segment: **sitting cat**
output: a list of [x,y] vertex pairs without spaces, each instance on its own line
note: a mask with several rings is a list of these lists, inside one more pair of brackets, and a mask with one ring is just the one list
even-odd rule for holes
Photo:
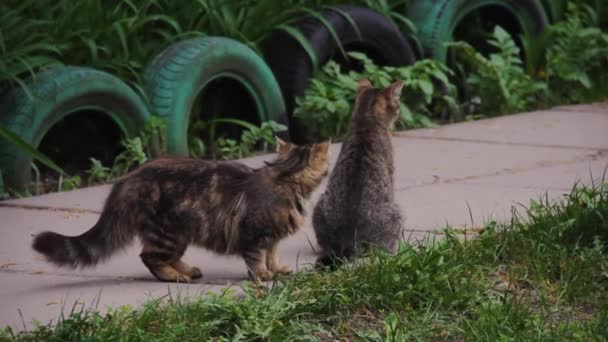
[[360,80],[358,86],[355,103],[348,129],[338,159],[329,179],[327,188],[314,208],[313,217],[313,225],[317,240],[322,249],[321,255],[317,261],[317,266],[335,266],[337,261],[359,256],[363,247],[373,245],[393,251],[402,231],[403,221],[399,208],[394,202],[393,175],[394,170],[393,153],[389,130],[400,114],[400,95],[403,83],[398,81],[383,89],[374,89],[367,80]]
[[207,248],[217,253],[241,255],[254,278],[258,280],[270,280],[274,274],[290,272],[289,268],[278,263],[277,245],[280,240],[297,231],[303,224],[305,203],[312,192],[327,174],[328,164],[329,142],[304,146],[297,146],[278,140],[279,158],[258,169],[253,169],[234,161],[213,161],[188,158],[161,158],[144,165],[116,182],[113,186],[98,222],[89,230],[78,236],[66,236],[51,232],[44,232],[36,236],[33,242],[33,248],[47,257],[49,261],[62,266],[93,266],[129,244],[136,235],[142,240],[143,247],[140,257],[153,275],[162,281],[187,282],[202,276],[201,271],[184,263],[181,258],[188,246],[192,244]]

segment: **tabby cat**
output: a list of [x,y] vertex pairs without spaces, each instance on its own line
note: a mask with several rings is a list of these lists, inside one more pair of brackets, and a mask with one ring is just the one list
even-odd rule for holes
[[212,161],[187,158],[163,158],[152,161],[122,178],[114,184],[98,221],[91,229],[78,236],[66,236],[51,232],[44,232],[36,236],[33,242],[33,248],[44,255],[49,261],[61,266],[81,267],[93,266],[129,244],[137,235],[144,244],[140,257],[152,274],[161,281],[188,282],[203,275],[199,268],[190,266],[180,259],[191,243],[221,254],[235,254],[243,257],[251,275],[257,280],[269,280],[276,274],[290,272],[289,268],[278,263],[277,245],[280,240],[297,231],[304,222],[304,208],[311,193],[328,173],[329,142],[303,146],[296,146],[277,139],[279,156],[259,169],[253,169],[234,161]]
[[389,130],[400,114],[400,95],[403,84],[400,80],[386,88],[374,89],[368,80],[359,80],[355,103],[348,129],[338,159],[329,179],[328,186],[315,207],[313,213],[313,225],[317,240],[322,249],[321,255],[317,261],[317,266],[336,266],[338,262],[360,256],[361,252],[371,245],[393,250],[402,232],[403,220],[399,208],[394,202],[393,175],[394,171],[393,154]]

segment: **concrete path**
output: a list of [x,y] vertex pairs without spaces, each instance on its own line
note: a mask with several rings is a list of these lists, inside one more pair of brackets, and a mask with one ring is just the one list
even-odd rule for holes
[[[448,223],[454,227],[474,227],[491,218],[501,220],[509,219],[512,206],[527,205],[531,199],[546,193],[553,200],[567,193],[577,179],[589,184],[592,176],[599,179],[608,166],[608,103],[565,107],[437,128],[396,133],[393,140],[395,150],[397,198],[407,217],[407,237],[411,240],[421,239]],[[220,256],[190,247],[184,259],[201,267],[205,276],[199,283],[186,285],[159,283],[151,276],[138,258],[139,248],[136,244],[94,269],[75,271],[54,268],[31,250],[30,245],[33,235],[43,230],[51,230],[70,235],[80,234],[96,222],[110,186],[99,186],[70,192],[58,193],[31,198],[0,202],[0,327],[10,325],[17,329],[31,326],[32,319],[44,323],[55,322],[62,311],[67,314],[75,304],[87,307],[97,304],[99,309],[127,304],[137,306],[149,299],[162,297],[168,294],[186,296],[231,286],[238,290],[238,284],[248,276],[241,258]],[[306,228],[280,245],[281,258],[295,269],[301,269],[314,260],[315,238],[309,223]],[[272,155],[244,160],[251,165],[259,165]],[[333,158],[339,153],[339,145],[334,145]],[[324,186],[313,197],[318,198]]]

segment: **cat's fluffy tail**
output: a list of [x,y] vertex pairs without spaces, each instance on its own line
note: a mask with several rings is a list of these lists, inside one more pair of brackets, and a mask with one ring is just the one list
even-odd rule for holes
[[44,255],[49,261],[59,266],[66,266],[74,268],[81,267],[93,266],[102,260],[106,259],[116,251],[122,248],[134,239],[135,232],[129,227],[121,227],[118,213],[112,208],[104,208],[99,220],[93,227],[86,232],[78,236],[67,236],[48,231],[38,234],[35,238],[32,245],[33,249]]

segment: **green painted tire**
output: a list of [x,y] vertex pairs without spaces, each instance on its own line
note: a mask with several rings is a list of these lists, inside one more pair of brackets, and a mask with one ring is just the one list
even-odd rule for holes
[[523,31],[535,37],[539,36],[548,25],[547,17],[540,0],[416,0],[410,5],[408,16],[418,28],[418,36],[423,46],[425,56],[446,62],[448,48],[443,44],[452,41],[455,28],[465,16],[478,9],[485,6],[500,6],[514,15]]
[[[0,123],[37,148],[51,127],[70,114],[83,110],[94,110],[108,115],[113,122],[117,125],[125,136],[133,137],[143,128],[150,115],[144,101],[131,88],[118,78],[102,71],[81,67],[62,67],[41,72],[25,82],[32,96],[31,99],[21,87],[16,87],[8,91],[0,100]],[[0,139],[0,164],[8,187],[17,190],[25,189],[31,178],[31,158],[12,143]]]
[[165,147],[168,154],[188,155],[188,129],[191,114],[196,98],[211,81],[221,78],[229,78],[238,82],[245,87],[257,106],[257,121],[261,122],[272,120],[287,125],[285,106],[278,84],[272,72],[260,56],[246,46],[234,40],[220,37],[204,37],[186,40],[171,45],[152,60],[144,70],[143,83],[152,113],[164,119],[167,124],[165,139]]

